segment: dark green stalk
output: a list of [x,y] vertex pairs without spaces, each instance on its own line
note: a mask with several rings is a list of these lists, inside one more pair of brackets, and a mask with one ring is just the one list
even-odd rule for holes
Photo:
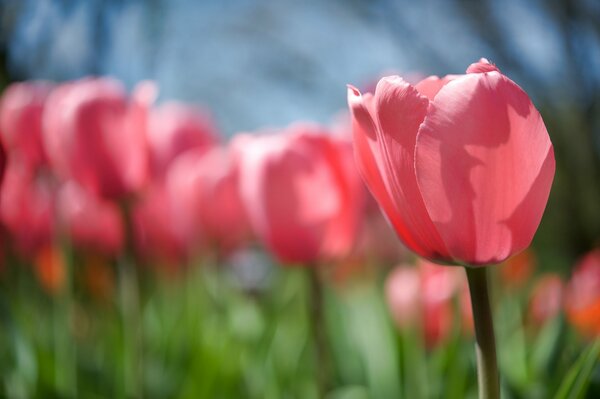
[[495,339],[493,325],[493,320],[488,291],[487,271],[486,267],[474,268],[465,267],[468,280],[471,298],[476,339],[476,347],[479,393],[479,399],[500,399],[500,393],[499,376],[496,355]]

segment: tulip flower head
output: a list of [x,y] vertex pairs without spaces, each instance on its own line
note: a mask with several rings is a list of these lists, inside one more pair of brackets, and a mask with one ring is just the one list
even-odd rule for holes
[[153,85],[147,82],[140,84],[130,100],[120,82],[107,78],[89,78],[68,83],[56,88],[48,99],[44,114],[44,144],[51,164],[62,178],[71,178],[91,192],[108,199],[119,199],[140,189],[146,183],[148,164],[146,134],[147,109],[154,96]]
[[498,263],[526,248],[530,243],[541,219],[548,197],[555,170],[553,148],[540,115],[525,92],[487,60],[483,59],[469,67],[465,75],[449,75],[443,78],[429,77],[413,86],[397,76],[380,79],[374,94],[362,94],[352,86],[348,89],[348,101],[352,113],[355,154],[362,176],[402,241],[412,250],[423,257],[441,263],[477,266]]
[[460,310],[462,319],[468,326],[470,314],[465,314],[462,304],[459,310],[455,305],[454,300],[460,295],[461,301],[466,298],[468,306],[468,296],[464,296],[466,285],[462,284],[462,276],[459,269],[451,268],[444,268],[426,261],[420,261],[418,267],[402,266],[396,267],[387,278],[385,289],[387,302],[393,319],[399,329],[404,330],[418,324],[423,331],[425,343],[429,347],[433,347],[444,341],[451,333],[455,312]]
[[565,285],[559,275],[553,273],[549,273],[544,275],[535,283],[529,305],[529,312],[533,321],[537,325],[543,325],[546,321],[551,319],[558,315],[562,308]]
[[187,256],[187,247],[181,227],[176,220],[173,200],[164,185],[158,184],[151,186],[140,200],[135,205],[132,212],[133,225],[136,249],[143,259],[155,261],[162,266],[174,267],[180,263],[185,261]]
[[572,277],[567,286],[565,301],[565,308],[568,319],[583,335],[590,337],[596,337],[600,336],[600,249],[596,249],[583,257],[577,264],[574,269]]
[[25,255],[30,255],[51,244],[53,233],[55,217],[54,211],[55,193],[48,179],[38,175],[28,166],[18,159],[12,159],[7,165],[5,178],[2,187],[0,198],[0,214],[3,224],[11,235],[18,250]]
[[37,81],[12,84],[5,90],[0,101],[0,135],[4,144],[9,151],[30,167],[34,168],[46,162],[46,157],[42,142],[42,115],[46,100],[52,89],[52,84],[45,82]]
[[251,137],[240,137],[237,145],[241,148],[241,192],[251,225],[255,233],[278,259],[285,263],[306,264],[345,256],[350,250],[355,238],[362,202],[360,181],[349,167],[351,158],[345,151],[351,154],[350,150],[320,127],[306,124],[296,124],[279,134]]
[[200,248],[204,250],[215,249],[220,253],[230,251],[242,246],[244,242],[248,240],[251,231],[244,206],[241,199],[239,187],[239,162],[230,148],[218,146],[206,151],[197,149],[186,152],[175,160],[168,173],[167,182],[167,187],[173,200],[177,218],[181,224],[192,249]]
[[116,255],[121,251],[124,245],[124,224],[117,205],[92,195],[74,182],[67,182],[60,189],[57,195],[57,208],[61,224],[65,229],[73,244],[79,247],[100,254],[109,255]]
[[148,128],[148,140],[150,155],[151,168],[154,175],[160,177],[165,174],[170,163],[179,155],[191,149],[208,149],[217,143],[218,135],[212,121],[204,111],[191,106],[175,102],[170,102],[162,105],[150,113],[150,120]]

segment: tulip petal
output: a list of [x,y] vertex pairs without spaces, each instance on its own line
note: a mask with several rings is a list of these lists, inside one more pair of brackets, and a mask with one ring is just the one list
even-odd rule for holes
[[[380,169],[387,178],[387,189],[396,206],[396,216],[399,221],[394,224],[402,240],[416,252],[425,257],[439,260],[447,258],[447,251],[427,212],[416,181],[414,167],[414,151],[417,133],[420,125],[424,119],[429,105],[429,100],[420,94],[408,83],[398,77],[389,77],[381,80],[377,86],[374,99],[378,129],[378,135],[374,150],[381,158]],[[402,229],[397,229],[400,224]]]
[[528,246],[539,224],[549,194],[555,167],[552,145],[540,115],[524,91],[516,84],[498,72],[468,74],[447,84],[437,94],[419,131],[415,152],[415,165],[418,184],[430,216],[452,256],[457,262],[478,265],[497,263]]
[[390,194],[388,180],[379,172],[385,168],[378,145],[377,128],[369,110],[373,102],[373,97],[368,93],[361,96],[357,89],[349,86],[348,99],[353,118],[354,151],[359,171],[363,177],[369,189],[380,206],[388,220],[392,225],[403,242],[414,251],[420,253],[424,252],[414,239],[404,222],[399,216],[396,205]]
[[442,78],[434,75],[426,78],[417,83],[415,87],[419,93],[427,97],[431,101],[433,100],[441,88],[449,82],[463,75],[447,75]]

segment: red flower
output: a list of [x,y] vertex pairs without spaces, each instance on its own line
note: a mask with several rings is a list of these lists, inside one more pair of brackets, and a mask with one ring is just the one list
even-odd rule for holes
[[240,137],[236,144],[241,150],[241,192],[254,232],[283,263],[309,263],[324,259],[338,258],[347,255],[355,239],[363,199],[361,195],[361,183],[352,169],[351,149],[341,140],[333,138],[320,127],[303,124],[290,126],[282,134],[254,137]]
[[349,87],[348,98],[353,117],[355,153],[363,178],[402,240],[413,251],[426,258],[442,263],[481,265],[500,262],[528,247],[537,228],[547,201],[555,169],[553,148],[540,115],[524,91],[485,60],[470,66],[465,75],[428,78],[413,86],[396,76],[381,79],[374,94],[361,95],[354,87]]

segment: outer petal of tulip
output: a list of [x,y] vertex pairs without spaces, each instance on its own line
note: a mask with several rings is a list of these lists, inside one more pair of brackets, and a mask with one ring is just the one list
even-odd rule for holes
[[75,245],[87,249],[107,255],[117,255],[122,248],[124,241],[124,228],[118,207],[114,204],[95,197],[74,182],[67,182],[60,189],[57,196],[57,207],[61,222]]
[[0,104],[0,133],[6,148],[10,150],[11,154],[17,155],[24,162],[32,168],[44,162],[46,158],[42,143],[41,122],[45,102],[52,88],[50,83],[39,81],[31,82],[15,83],[9,86],[4,92]]
[[212,121],[204,111],[188,105],[176,102],[170,102],[162,105],[151,113],[148,134],[151,167],[154,175],[158,177],[163,176],[171,162],[179,155],[188,150],[195,149],[208,149],[218,142],[218,135]]
[[376,89],[375,97],[363,96],[354,88],[349,88],[348,101],[352,112],[356,159],[363,178],[401,239],[410,249],[424,257],[434,259],[448,259],[447,251],[427,212],[415,178],[414,167],[414,149],[418,129],[426,115],[429,100],[410,85],[398,77],[382,78]]
[[555,165],[552,146],[542,119],[525,92],[508,78],[496,71],[481,73],[472,73],[453,80],[442,87],[431,103],[427,116],[420,128],[417,140],[415,165],[418,183],[429,214],[455,262],[472,265],[483,265],[500,262],[528,246],[540,222],[548,197],[554,173]]

